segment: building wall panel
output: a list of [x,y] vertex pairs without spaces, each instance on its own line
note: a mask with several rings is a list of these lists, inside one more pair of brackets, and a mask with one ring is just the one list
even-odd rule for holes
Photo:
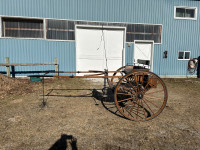
[[126,44],[125,49],[125,65],[132,65],[133,63],[133,49],[134,45],[130,43],[131,44]]
[[[0,52],[0,63],[4,63],[5,61],[5,57],[9,57],[10,59],[10,63],[37,63],[54,62],[54,58],[56,57],[58,58],[59,66],[60,71],[64,70],[68,70],[75,71],[76,66],[75,61],[75,42],[56,42],[52,41],[34,40],[9,39],[1,39],[0,42],[1,47]],[[34,66],[30,67],[26,66],[19,66],[14,69],[17,71],[37,71],[54,70],[55,67],[53,65],[49,65],[47,66]],[[0,71],[4,72],[6,70],[5,67],[0,67]]]
[[[162,43],[154,45],[154,72],[160,75],[186,75],[187,61],[183,60],[177,60],[179,50],[191,51],[191,58],[200,56],[199,44],[200,22],[200,4],[198,1],[184,0],[58,0],[0,0],[0,16],[18,16],[42,18],[64,19],[75,20],[99,21],[112,22],[144,23],[147,24],[163,24],[162,35]],[[75,70],[75,42],[62,42],[54,41],[36,40],[14,39],[1,39],[0,41],[1,46],[0,53],[0,62],[4,61],[4,57],[9,56],[12,62],[24,62],[29,61],[33,62],[40,61],[52,61],[57,55],[60,59],[59,60],[62,65],[60,69],[69,70]],[[197,20],[180,20],[174,19],[174,6],[189,6],[198,8]],[[129,48],[126,44],[126,63],[132,63],[133,43]],[[163,53],[166,49],[168,52],[168,59],[163,59]]]

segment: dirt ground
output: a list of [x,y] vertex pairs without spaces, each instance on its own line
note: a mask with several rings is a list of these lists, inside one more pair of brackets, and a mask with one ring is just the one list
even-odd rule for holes
[[153,150],[200,150],[200,144],[200,79],[164,79],[168,89],[168,99],[167,106],[159,116],[149,121],[141,122],[130,121],[122,117],[117,111],[114,115],[116,109],[112,102],[103,102],[104,107],[101,102],[101,94],[102,82],[95,82],[90,80],[78,79],[49,79],[45,80],[45,94],[49,95],[45,97],[45,106],[42,105],[42,86],[41,82],[30,83],[29,80],[8,78],[0,75],[0,150],[63,150],[67,149],[76,150]]

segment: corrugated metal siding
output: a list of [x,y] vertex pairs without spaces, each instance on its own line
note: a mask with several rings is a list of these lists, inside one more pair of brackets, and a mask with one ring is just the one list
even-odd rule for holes
[[[200,56],[199,43],[199,36],[200,30],[199,32],[200,24],[200,13],[198,9],[198,15],[197,13],[198,18],[195,22],[195,20],[178,20],[173,18],[174,14],[174,6],[185,6],[196,7],[200,8],[200,3],[196,1],[182,0],[174,0],[169,3],[166,7],[168,10],[167,17],[160,18],[160,19],[163,23],[163,36],[162,45],[159,46],[161,47],[156,47],[155,50],[156,52],[154,57],[154,64],[156,69],[155,72],[158,73],[159,71],[159,75],[186,75],[187,73],[187,65],[188,61],[184,60],[178,60],[178,51],[191,51],[191,56],[192,58]],[[164,50],[168,50],[168,58],[166,59],[162,58]],[[157,62],[155,57],[161,57],[161,60]],[[155,63],[157,63],[160,62],[160,65],[156,64]]]
[[155,11],[155,6],[165,5],[166,2],[161,0],[150,0],[152,1],[146,0],[58,0],[60,1],[54,0],[14,0],[1,0],[0,11],[0,15],[21,16],[52,18],[66,19],[83,20],[100,21],[119,22],[130,22],[149,23],[153,21],[154,23],[159,22],[157,18],[160,16],[160,11],[164,11],[162,6],[160,10]]
[[[5,61],[5,57],[9,57],[10,59],[10,63],[37,63],[54,62],[54,58],[57,57],[60,65],[59,64],[59,69],[62,70],[68,70],[75,71],[76,65],[75,60],[75,42],[56,42],[52,41],[34,40],[9,39],[0,39],[0,47],[1,45],[0,54],[0,63],[4,63]],[[52,65],[48,65],[50,66],[17,66],[14,71],[39,71],[50,70],[54,70],[55,67]],[[0,67],[0,71],[6,71],[5,67]]]
[[[184,0],[58,0],[0,0],[0,15],[13,16],[24,16],[31,17],[63,19],[97,21],[122,22],[156,24],[163,24],[162,43],[154,46],[154,72],[160,75],[186,75],[187,61],[183,61],[177,60],[179,50],[191,51],[191,57],[196,57],[200,56],[200,46],[199,42],[200,24],[200,4],[198,1]],[[22,62],[52,61],[57,55],[64,70],[75,70],[75,42],[58,42],[38,40],[10,39],[0,39],[0,63],[8,55],[11,59],[12,62]],[[174,6],[185,6],[198,7],[198,18],[196,21],[190,20],[178,20],[174,19]],[[133,43],[129,48],[126,44],[126,63],[133,63]],[[163,52],[168,49],[168,59],[163,59]]]
[[131,42],[130,44],[126,44],[125,50],[126,48],[125,53],[125,65],[132,65],[133,63],[133,48],[134,46]]

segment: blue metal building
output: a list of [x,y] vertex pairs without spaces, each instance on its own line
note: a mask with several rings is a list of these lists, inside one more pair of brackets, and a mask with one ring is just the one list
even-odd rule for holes
[[[11,63],[35,63],[52,62],[56,56],[58,58],[60,70],[71,71],[77,70],[77,64],[92,64],[92,60],[99,65],[103,62],[98,62],[93,58],[87,62],[83,63],[82,52],[82,47],[87,46],[86,49],[90,48],[88,43],[83,44],[85,39],[90,38],[100,37],[100,40],[111,41],[109,47],[118,49],[114,45],[118,43],[122,42],[123,50],[120,61],[122,65],[137,63],[137,59],[149,59],[151,66],[151,70],[158,75],[168,77],[177,77],[186,76],[188,59],[200,57],[199,31],[200,33],[200,13],[198,9],[200,6],[199,0],[0,0],[0,63],[4,63],[5,57],[9,57]],[[53,70],[53,66],[37,66],[33,67],[16,67],[16,71],[20,71]],[[5,67],[0,67],[0,71],[5,71]],[[117,39],[113,38],[119,35],[123,37]],[[110,64],[117,62],[117,55],[115,60]],[[149,48],[149,53],[144,50]],[[96,40],[97,46],[98,49],[98,40]],[[104,36],[101,31],[105,31]],[[111,39],[115,39],[113,44]],[[78,67],[78,69],[85,68],[83,67]],[[112,50],[112,54],[116,53]],[[145,55],[140,57],[141,54]]]

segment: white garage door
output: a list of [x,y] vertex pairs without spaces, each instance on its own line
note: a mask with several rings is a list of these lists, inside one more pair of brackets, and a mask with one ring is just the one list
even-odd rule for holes
[[123,29],[119,30],[103,29],[105,30],[95,28],[91,29],[92,28],[76,28],[76,61],[77,71],[99,70],[102,71],[105,69],[112,70],[116,70],[122,66],[123,65],[124,41],[124,31]]

